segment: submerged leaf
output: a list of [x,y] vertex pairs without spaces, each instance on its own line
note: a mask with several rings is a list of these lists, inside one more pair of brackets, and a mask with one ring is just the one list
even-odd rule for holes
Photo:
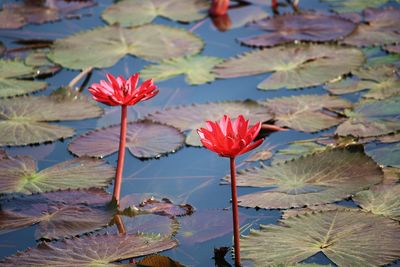
[[170,108],[150,114],[147,118],[151,120],[171,125],[183,131],[190,131],[189,135],[186,141],[187,144],[197,146],[201,146],[200,140],[196,131],[199,128],[204,126],[204,121],[210,120],[211,121],[215,121],[221,119],[225,114],[231,117],[236,117],[241,114],[245,117],[250,120],[250,126],[260,121],[263,122],[273,119],[267,108],[253,101],[248,100],[240,102],[239,101],[223,102],[214,102],[203,104],[195,104],[184,106],[178,106]]
[[287,14],[272,17],[262,21],[258,21],[256,24],[260,29],[268,31],[267,32],[259,35],[240,39],[240,42],[246,45],[261,47],[271,46],[298,41],[327,41],[339,39],[351,33],[356,26],[353,22],[336,15],[331,15],[319,13],[315,13],[307,12],[309,13]]
[[400,249],[397,244],[400,237],[400,227],[397,222],[383,217],[359,211],[336,210],[338,211],[331,211],[312,213],[289,218],[281,221],[281,225],[260,225],[260,230],[252,230],[248,236],[242,238],[241,243],[242,259],[250,259],[254,261],[256,266],[262,266],[280,263],[291,264],[302,261],[319,252],[323,253],[338,266],[363,266],[368,267],[386,265],[400,257]]
[[294,45],[282,46],[249,52],[242,54],[235,58],[229,59],[222,63],[216,66],[214,71],[219,78],[230,78],[247,76],[260,74],[270,72],[274,72],[269,77],[257,85],[258,89],[273,90],[283,88],[293,89],[316,86],[337,78],[342,75],[348,73],[352,70],[360,67],[364,60],[363,54],[359,49],[338,46],[319,44],[302,44]]
[[109,185],[115,174],[114,168],[102,160],[88,159],[83,158],[66,161],[37,172],[36,162],[30,157],[24,156],[13,158],[8,158],[0,159],[0,193],[20,193],[29,194],[68,189],[78,189],[94,187],[105,187]]
[[156,17],[160,16],[182,22],[190,22],[202,19],[206,16],[209,8],[209,3],[204,0],[187,0],[183,1],[179,0],[124,0],[110,6],[103,12],[102,17],[107,23],[112,24],[117,23],[125,27],[131,27],[151,23]]
[[0,132],[3,133],[0,137],[0,146],[23,145],[41,143],[74,136],[74,131],[72,128],[46,123],[51,122],[67,120],[78,120],[97,117],[102,114],[102,109],[96,105],[88,101],[87,97],[81,96],[70,98],[61,98],[60,95],[51,95],[53,96],[24,97],[9,99],[0,99]]
[[327,95],[302,95],[298,96],[293,96],[277,98],[261,102],[266,106],[267,106],[274,115],[274,119],[277,120],[275,124],[282,127],[289,127],[299,131],[310,132],[314,132],[330,128],[338,124],[342,121],[335,113],[326,111],[330,111],[342,110],[351,107],[351,103],[343,99]]
[[[66,38],[57,40],[52,47],[52,52],[48,55],[51,60],[65,67],[73,69],[85,69],[90,67],[103,68],[112,66],[126,55],[133,55],[151,61],[158,61],[169,58],[197,54],[203,47],[203,43],[199,37],[185,30],[161,25],[148,24],[143,26],[132,28],[122,28],[118,26],[109,26],[96,28],[88,31],[82,32]],[[95,51],[92,46],[87,44],[87,40],[91,40],[91,43],[97,44]]]
[[66,264],[70,266],[81,266],[85,267],[94,266],[120,266],[111,262],[113,262],[134,257],[142,256],[163,251],[177,246],[177,242],[169,238],[156,236],[138,235],[100,235],[96,236],[85,236],[80,238],[68,239],[61,241],[49,243],[44,242],[39,244],[38,248],[33,248],[21,253],[8,257],[0,262],[3,267],[14,266],[65,266]]
[[[272,187],[272,189],[240,196],[239,199],[239,205],[247,207],[256,207],[270,209],[281,209],[330,203],[344,199],[359,191],[381,182],[383,178],[383,174],[378,165],[361,151],[351,151],[347,149],[338,148],[329,150],[283,163],[270,166],[261,165],[260,167],[243,170],[238,172],[237,181],[237,186]],[[229,181],[228,177],[224,177],[224,183]]]
[[397,118],[400,113],[400,96],[394,97],[379,101],[371,101],[357,104],[353,111],[347,111],[346,115],[350,118],[340,125],[339,125],[335,133],[341,136],[351,135],[357,137],[365,137],[380,136],[394,133],[400,129],[400,120]]
[[[183,134],[173,127],[147,121],[142,122],[131,122],[127,124],[126,146],[135,157],[142,158],[149,158],[158,157],[164,154],[176,151],[178,149],[184,144],[184,138]],[[97,157],[101,158],[117,152],[118,148],[120,131],[120,125],[116,125],[109,127],[90,131],[80,136],[71,142],[68,147],[71,152],[79,157],[84,156]]]
[[141,77],[144,79],[148,79],[152,78],[156,81],[160,81],[169,79],[179,75],[184,74],[186,77],[186,82],[192,85],[197,85],[209,82],[215,80],[215,75],[211,71],[216,65],[222,61],[220,58],[203,56],[199,55],[184,57],[167,59],[161,62],[157,65],[149,65],[143,68],[141,72]]

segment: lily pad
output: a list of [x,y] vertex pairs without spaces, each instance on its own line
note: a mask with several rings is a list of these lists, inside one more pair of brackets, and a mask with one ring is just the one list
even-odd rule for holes
[[286,14],[272,17],[262,21],[258,21],[255,26],[268,32],[256,36],[241,38],[240,42],[246,45],[260,47],[266,47],[298,41],[327,41],[336,40],[348,35],[353,31],[356,26],[353,22],[336,15],[307,12],[309,13],[291,14]]
[[198,136],[196,130],[204,125],[204,121],[208,120],[213,121],[219,120],[224,114],[228,115],[231,117],[236,117],[241,114],[245,117],[250,120],[250,125],[254,124],[260,121],[264,122],[272,119],[268,109],[254,101],[248,100],[241,102],[237,101],[223,102],[214,102],[203,104],[195,104],[184,106],[179,106],[168,108],[167,109],[150,114],[147,118],[151,120],[171,125],[183,131],[190,131],[189,135],[186,140],[186,144],[196,146],[201,146],[201,144]]
[[0,40],[0,58],[6,50],[6,48],[2,42]]
[[313,142],[303,142],[299,143],[295,143],[289,144],[288,148],[282,149],[277,151],[272,160],[272,164],[277,164],[292,160],[297,159],[301,157],[310,155],[315,153],[322,152],[326,150],[326,147]]
[[276,121],[274,124],[282,127],[289,127],[298,131],[311,132],[315,132],[333,127],[343,121],[338,115],[331,111],[342,110],[351,107],[351,103],[343,99],[327,95],[301,95],[299,96],[293,96],[277,98],[265,101],[261,103],[268,107],[273,114]]
[[251,5],[247,5],[245,6],[236,8],[232,8],[228,10],[228,14],[229,18],[232,22],[231,29],[239,28],[244,26],[252,22],[267,18],[269,14],[261,8],[257,6]]
[[103,12],[102,17],[107,23],[111,24],[118,23],[122,26],[127,27],[136,26],[151,23],[156,17],[161,16],[173,20],[183,22],[190,22],[202,19],[208,15],[209,4],[206,0],[187,0],[183,1],[179,0],[124,0],[110,6]]
[[25,78],[32,78],[35,74],[35,68],[25,65],[22,61],[12,60],[6,60],[0,59],[0,97],[7,97],[28,94],[37,91],[45,89],[47,87],[47,83],[45,82],[36,81],[24,79]]
[[[239,171],[237,177],[237,186],[266,187],[273,187],[268,190],[244,195],[239,197],[239,205],[247,207],[273,209],[284,209],[288,208],[331,203],[337,201],[347,198],[353,194],[382,181],[383,177],[383,173],[376,163],[362,152],[355,149],[354,150],[338,148],[328,150],[281,164],[266,166],[263,164],[259,167]],[[229,178],[225,177],[223,182],[229,182]]]
[[24,145],[40,143],[71,137],[74,133],[73,128],[62,126],[46,123],[65,120],[78,120],[97,117],[102,114],[102,109],[95,104],[89,101],[85,96],[81,96],[72,98],[62,98],[58,95],[51,96],[27,97],[21,97],[17,98],[0,100],[0,132],[3,133],[0,137],[0,146],[6,146]]
[[344,210],[360,210],[357,208],[352,208],[335,204],[326,204],[322,205],[318,205],[310,206],[304,208],[300,208],[283,210],[282,213],[282,218],[285,219],[296,216],[309,214],[313,212],[331,211]]
[[347,110],[345,112],[346,116],[350,118],[337,127],[336,134],[342,136],[351,135],[357,137],[365,137],[380,136],[394,133],[400,129],[400,120],[397,118],[400,113],[400,96],[396,96],[388,99],[377,101],[370,101],[357,104],[353,111]]
[[[147,121],[140,122],[130,122],[127,127],[126,146],[135,157],[142,158],[148,158],[159,157],[164,154],[173,152],[180,148],[184,142],[184,138],[183,134],[173,127]],[[71,152],[79,157],[84,156],[97,157],[101,158],[117,152],[118,148],[120,131],[120,125],[116,125],[109,127],[90,131],[80,136],[71,142],[68,147]]]
[[364,68],[354,71],[353,73],[358,79],[353,79],[349,78],[336,83],[329,84],[326,87],[330,93],[335,94],[344,94],[351,93],[367,89],[369,89],[367,93],[362,96],[366,98],[383,99],[400,94],[400,77],[396,74],[396,70],[393,66],[381,65],[383,66],[372,68]]
[[[57,40],[52,47],[53,49],[49,56],[51,60],[65,67],[73,69],[85,69],[90,67],[103,68],[112,66],[126,55],[133,55],[151,61],[158,61],[169,58],[197,54],[203,47],[203,43],[201,39],[195,35],[185,30],[161,25],[149,24],[138,27],[132,28],[122,28],[118,26],[110,26],[95,28],[95,29],[79,33],[66,38]],[[88,40],[97,46],[94,51],[92,45],[87,45]]]
[[[323,2],[329,3],[331,7],[334,11],[342,13],[355,12],[360,12],[367,8],[376,7],[386,4],[390,0],[367,0],[369,1],[361,0],[320,0]],[[395,0],[395,1],[400,2],[399,0]]]
[[400,221],[400,184],[393,185],[381,185],[375,186],[368,190],[362,191],[356,194],[353,198],[354,201],[365,210],[373,213],[379,215],[381,215]]
[[396,44],[398,45],[388,45],[384,47],[384,50],[390,53],[400,54],[400,44]]
[[243,259],[250,259],[254,261],[256,266],[269,265],[279,263],[292,264],[302,261],[319,252],[323,253],[338,266],[361,266],[370,267],[388,264],[400,257],[400,249],[397,244],[400,237],[400,227],[398,223],[387,218],[359,211],[336,210],[332,211],[320,212],[293,217],[281,221],[281,225],[260,225],[260,230],[252,230],[249,236],[241,238],[241,251]]
[[217,65],[214,71],[219,78],[231,78],[255,75],[269,72],[273,72],[269,77],[260,83],[257,88],[267,90],[274,90],[282,88],[292,89],[316,86],[337,78],[361,66],[364,61],[364,55],[359,49],[338,46],[319,44],[300,44],[275,47],[266,49],[247,52]]
[[82,266],[86,267],[93,266],[120,266],[111,262],[113,262],[125,259],[147,255],[170,249],[178,245],[175,241],[169,238],[156,236],[140,235],[99,235],[97,236],[88,236],[49,243],[44,242],[39,244],[38,248],[33,248],[21,253],[8,257],[0,262],[3,267],[12,266],[62,266],[66,264],[70,266]]
[[89,159],[84,158],[71,160],[57,164],[44,170],[38,171],[36,163],[30,156],[20,156],[15,158],[8,158],[0,159],[0,193],[22,193],[26,194],[39,193],[58,190],[69,189],[78,189],[94,187],[105,187],[109,185],[115,174],[115,170],[112,166],[101,160]]
[[185,267],[185,266],[176,261],[175,261],[170,258],[166,256],[158,255],[152,255],[146,257],[137,263],[141,266],[148,267]]
[[209,82],[215,80],[215,75],[211,72],[214,67],[223,60],[219,58],[197,55],[193,56],[168,59],[163,61],[156,65],[149,65],[145,67],[141,72],[141,77],[144,79],[148,79],[152,78],[156,81],[160,81],[169,79],[182,74],[186,75],[186,82],[192,85],[197,85]]
[[377,163],[387,166],[395,167],[400,168],[400,143],[394,143],[396,144],[392,144],[382,147],[378,147],[367,151],[367,154],[371,156]]
[[380,47],[368,47],[362,49],[364,53],[368,58],[367,61],[364,66],[369,67],[378,67],[384,65],[392,65],[396,67],[400,67],[400,55],[398,54],[391,54],[383,53]]
[[350,45],[359,46],[379,45],[392,44],[398,42],[400,39],[400,33],[398,30],[398,26],[400,22],[400,9],[392,8],[381,9],[373,8],[368,8],[363,11],[366,23],[363,24],[359,24],[355,31],[349,36],[345,38],[343,42]]
[[[108,204],[112,197],[105,192],[94,189],[89,190],[71,191],[69,190],[15,198],[1,202],[0,221],[0,233],[12,231],[22,227],[26,227],[38,223],[35,233],[35,238],[53,239],[74,236],[99,229],[107,225],[111,220],[116,210],[112,206]],[[77,197],[75,200],[71,196]]]

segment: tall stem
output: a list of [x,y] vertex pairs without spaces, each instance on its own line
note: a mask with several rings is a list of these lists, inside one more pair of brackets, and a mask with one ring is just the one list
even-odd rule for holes
[[235,266],[237,267],[241,266],[240,263],[240,255],[239,224],[238,203],[237,199],[236,180],[236,175],[235,158],[230,158],[231,183],[232,204],[233,220],[234,243],[235,261]]
[[119,206],[120,195],[120,191],[122,182],[122,178],[124,162],[125,152],[126,139],[127,123],[127,106],[122,104],[121,109],[121,118],[120,139],[118,156],[118,160],[114,186],[113,197],[117,202],[118,206]]

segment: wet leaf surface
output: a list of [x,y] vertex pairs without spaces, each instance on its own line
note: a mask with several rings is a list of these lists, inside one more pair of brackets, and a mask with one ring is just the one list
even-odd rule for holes
[[266,47],[298,41],[329,41],[339,39],[351,33],[356,26],[353,22],[338,16],[319,13],[303,13],[299,14],[288,14],[272,17],[262,21],[257,22],[255,25],[259,28],[268,32],[259,35],[240,39],[241,43],[246,45],[260,47]]
[[185,140],[187,145],[201,146],[201,144],[196,131],[198,128],[203,127],[206,120],[215,121],[221,119],[225,113],[231,117],[236,117],[241,114],[245,117],[250,120],[250,124],[252,125],[260,121],[264,122],[273,119],[267,108],[260,105],[254,101],[232,101],[230,102],[218,102],[202,104],[196,104],[172,107],[151,114],[147,117],[148,119],[171,125],[183,131],[190,131],[188,138]]
[[57,94],[50,96],[28,97],[23,97],[11,99],[0,99],[0,132],[5,133],[14,133],[0,136],[0,146],[9,146],[35,144],[71,137],[74,133],[73,128],[46,123],[49,122],[70,120],[78,120],[97,117],[102,114],[102,109],[88,100],[85,96],[74,97],[72,98],[64,97]]
[[174,58],[162,61],[156,65],[149,65],[143,68],[141,72],[141,78],[146,80],[152,78],[156,81],[160,81],[169,79],[182,74],[186,76],[186,82],[191,85],[197,85],[207,83],[215,80],[215,75],[211,71],[216,65],[223,60],[219,58],[196,55],[195,56]]
[[260,226],[260,230],[254,230],[246,237],[242,238],[241,243],[242,258],[254,260],[256,265],[281,263],[290,264],[302,261],[319,252],[323,253],[338,266],[349,266],[353,265],[364,266],[378,266],[390,263],[400,256],[400,249],[397,244],[400,233],[400,227],[397,222],[383,217],[359,211],[352,211],[338,210],[306,214],[281,221],[280,225],[274,225]]
[[0,233],[4,233],[35,224],[38,224],[35,233],[35,238],[55,239],[60,238],[74,236],[96,230],[105,226],[110,222],[116,210],[108,204],[111,198],[107,193],[99,189],[73,191],[69,190],[51,193],[37,194],[29,196],[23,196],[1,201],[0,222]]
[[327,112],[329,111],[342,110],[351,107],[351,103],[343,99],[327,95],[302,95],[298,96],[293,96],[277,98],[261,102],[263,104],[274,114],[275,124],[282,127],[288,127],[298,131],[311,132],[315,132],[332,127],[340,123],[343,119],[339,117],[333,112]]
[[360,46],[379,45],[390,44],[398,42],[400,38],[400,34],[398,30],[398,26],[400,22],[400,10],[395,8],[378,9],[374,8],[368,8],[363,11],[366,23],[362,24],[359,24],[355,31],[349,36],[345,38],[343,42],[350,45]]
[[202,19],[207,16],[209,5],[206,0],[187,0],[183,1],[177,0],[124,0],[110,6],[103,12],[102,17],[109,24],[119,23],[122,27],[128,27],[141,25],[151,23],[156,17],[160,16],[182,22],[190,22]]
[[398,119],[398,114],[400,114],[400,97],[399,96],[379,101],[369,101],[357,104],[353,111],[347,111],[346,114],[349,119],[337,127],[336,134],[342,136],[351,135],[355,137],[365,137],[380,136],[390,134],[400,130],[400,122]]
[[40,243],[37,248],[32,248],[24,252],[16,254],[7,258],[1,262],[2,266],[58,266],[62,266],[66,264],[74,266],[120,266],[111,262],[113,262],[134,257],[137,257],[163,251],[177,246],[176,241],[165,237],[141,235],[99,235],[97,236],[88,236],[49,243]]
[[[266,166],[262,163],[260,167],[255,167],[239,171],[237,177],[237,186],[272,187],[271,189],[264,191],[243,195],[239,197],[239,205],[246,207],[273,209],[282,209],[324,204],[330,203],[344,199],[359,191],[381,182],[383,178],[383,174],[378,165],[361,151],[338,148],[303,157],[281,164]],[[223,181],[228,183],[228,179],[226,176]]]
[[115,174],[115,170],[112,166],[101,160],[90,159],[84,158],[71,160],[59,163],[41,171],[38,171],[36,162],[30,157],[26,156],[20,156],[15,158],[8,158],[0,159],[0,193],[20,193],[29,194],[46,192],[67,189],[78,189],[94,187],[107,187],[110,183]]
[[[109,26],[96,28],[92,30],[81,32],[63,39],[59,39],[54,43],[52,51],[49,56],[51,60],[65,67],[72,69],[85,69],[90,67],[101,68],[113,66],[116,63],[123,57],[129,54],[151,61],[159,61],[168,58],[195,54],[203,48],[203,43],[201,39],[195,35],[185,30],[161,25],[149,24],[143,26],[132,28],[122,28],[118,26]],[[92,46],[88,46],[86,41],[90,39],[92,43],[96,43],[96,50],[92,50]]]
[[224,62],[216,66],[215,72],[219,78],[231,78],[255,75],[269,72],[273,72],[269,77],[260,83],[257,88],[267,90],[274,90],[282,88],[295,89],[316,86],[332,80],[357,68],[363,63],[364,57],[361,51],[354,48],[343,47],[330,45],[304,44],[294,45],[282,46],[249,52],[239,55]]
[[[146,121],[141,122],[130,122],[127,127],[126,146],[135,157],[142,158],[148,158],[159,157],[164,154],[174,152],[182,146],[184,142],[184,138],[183,134],[173,127],[152,122]],[[86,133],[72,141],[69,145],[69,150],[74,154],[80,157],[83,156],[97,157],[102,158],[118,151],[120,129],[120,125],[115,125],[110,127],[98,129]]]

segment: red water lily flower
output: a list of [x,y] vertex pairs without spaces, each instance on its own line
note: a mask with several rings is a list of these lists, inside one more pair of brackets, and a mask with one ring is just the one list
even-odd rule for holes
[[228,10],[230,1],[228,0],[212,0],[211,6],[209,12],[212,16],[220,16],[226,14],[227,10]]
[[261,128],[261,122],[256,123],[256,124],[248,129],[249,121],[244,119],[243,115],[239,115],[237,119],[233,122],[231,120],[227,115],[224,115],[220,122],[216,122],[206,121],[206,128],[201,128],[197,130],[203,145],[210,150],[219,154],[220,156],[233,158],[249,151],[260,145],[264,139],[260,139],[254,142],[253,141],[258,134]]
[[116,78],[110,74],[106,74],[108,81],[102,80],[101,79],[100,84],[96,83],[92,85],[89,89],[95,100],[110,106],[127,105],[133,105],[141,101],[147,100],[155,96],[158,92],[157,87],[153,83],[151,79],[144,82],[138,87],[137,87],[140,74],[136,73],[126,80],[121,76]]

